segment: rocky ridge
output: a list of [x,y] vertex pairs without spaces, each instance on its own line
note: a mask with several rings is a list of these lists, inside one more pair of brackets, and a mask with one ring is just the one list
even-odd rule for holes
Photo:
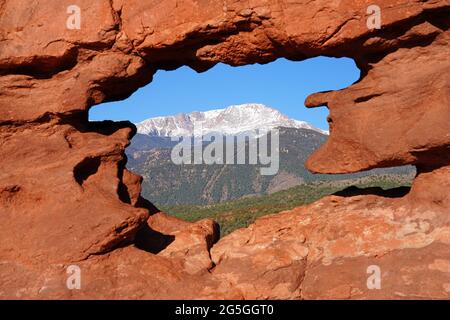
[[291,119],[274,109],[261,104],[243,104],[231,106],[223,109],[210,110],[203,112],[182,113],[172,116],[150,118],[136,124],[138,133],[154,136],[177,137],[205,136],[216,133],[227,136],[244,134],[257,136],[263,134],[272,129],[280,127],[310,129],[326,135],[327,131],[316,128],[304,121]]

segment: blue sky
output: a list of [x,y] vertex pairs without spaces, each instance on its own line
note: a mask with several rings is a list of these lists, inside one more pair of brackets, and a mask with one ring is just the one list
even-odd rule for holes
[[295,62],[284,59],[280,59],[265,65],[256,64],[239,67],[231,67],[220,63],[206,72],[198,73],[186,66],[173,71],[159,71],[155,74],[152,83],[140,89],[126,100],[98,105],[90,109],[90,120],[129,120],[136,123],[151,117],[170,115],[182,112],[203,111],[220,108],[235,104],[248,103],[262,103],[278,110],[292,118],[306,121],[317,127],[328,130],[326,119],[328,111],[325,107],[321,108],[307,109],[304,105],[304,100],[309,94],[320,91],[341,89],[346,87],[358,80],[360,72],[352,59],[319,57],[299,62]]

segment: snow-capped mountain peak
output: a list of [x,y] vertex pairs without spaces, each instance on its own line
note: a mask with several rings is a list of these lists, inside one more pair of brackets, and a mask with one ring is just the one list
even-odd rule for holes
[[157,117],[148,119],[136,124],[138,133],[156,136],[168,136],[173,137],[206,135],[212,133],[220,133],[224,135],[237,135],[257,130],[269,130],[278,127],[283,127],[302,128],[314,130],[323,134],[328,134],[328,132],[314,127],[307,122],[291,119],[281,113],[277,110],[262,104],[250,103],[249,104],[233,105],[223,109],[218,109],[201,112],[181,113],[173,116]]

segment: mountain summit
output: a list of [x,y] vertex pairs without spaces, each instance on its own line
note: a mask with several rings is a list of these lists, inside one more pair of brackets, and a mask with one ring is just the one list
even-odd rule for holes
[[220,133],[226,135],[236,135],[257,130],[269,130],[277,127],[298,128],[309,129],[324,134],[328,134],[328,132],[314,127],[307,122],[292,119],[284,115],[277,110],[262,104],[251,103],[249,104],[233,105],[223,109],[218,109],[202,112],[181,113],[173,116],[157,117],[148,119],[136,124],[138,133],[153,136],[167,136],[173,137],[198,135],[206,135],[212,133]]

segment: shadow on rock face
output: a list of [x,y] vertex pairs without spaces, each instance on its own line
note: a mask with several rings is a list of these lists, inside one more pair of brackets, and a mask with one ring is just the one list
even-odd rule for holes
[[362,195],[375,195],[388,198],[400,198],[406,196],[409,192],[411,188],[404,186],[385,190],[380,187],[376,187],[360,188],[355,186],[351,186],[335,193],[333,195],[345,197],[350,197]]
[[147,224],[141,228],[137,233],[135,237],[135,246],[140,249],[150,253],[157,254],[163,250],[171,244],[175,240],[175,236],[171,235],[167,235],[152,229]]
[[152,203],[148,200],[140,196],[136,204],[136,207],[143,208],[149,210],[150,216],[161,211]]

